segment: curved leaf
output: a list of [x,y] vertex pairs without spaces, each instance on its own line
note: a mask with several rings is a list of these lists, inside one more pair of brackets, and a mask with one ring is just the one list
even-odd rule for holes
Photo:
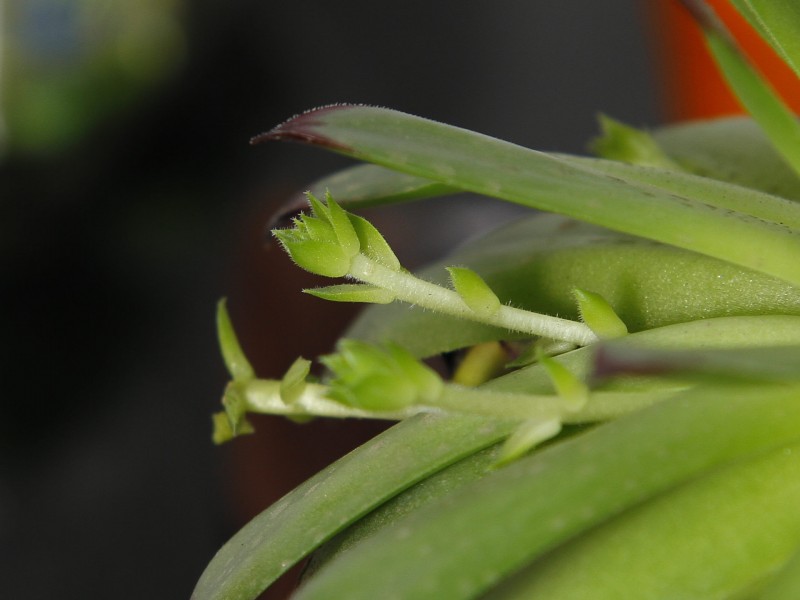
[[[704,0],[683,0],[703,30],[707,44],[720,70],[738,99],[764,130],[768,137],[792,168],[800,175],[800,124],[795,116],[763,77],[759,74],[742,53],[723,23]],[[791,10],[784,8],[777,11],[789,17],[790,29],[798,27],[796,9]],[[751,16],[757,13],[748,11]]]
[[[460,264],[472,268],[484,279],[503,302],[538,312],[570,318],[578,318],[572,292],[575,287],[591,289],[609,302],[631,332],[704,318],[753,314],[800,314],[800,297],[795,288],[778,280],[742,269],[721,261],[552,215],[536,215],[500,228],[423,271],[421,277],[445,283],[447,275],[445,265]],[[483,342],[510,338],[506,330],[466,322],[399,305],[369,306],[354,323],[347,335],[373,341],[391,340],[423,357]]]
[[800,76],[800,5],[793,0],[731,0],[735,6],[773,47],[791,68]]
[[800,439],[800,387],[762,387],[750,389],[703,390],[670,400],[595,428],[525,458],[407,516],[332,561],[298,591],[297,600],[320,598],[472,598],[552,547],[646,499],[713,468],[750,455],[777,448]]
[[386,109],[358,106],[335,106],[308,112],[277,127],[255,140],[287,139],[311,143],[363,160],[467,190],[544,210],[562,213],[585,221],[691,250],[760,271],[800,285],[800,262],[791,257],[800,256],[800,233],[785,226],[756,219],[734,211],[720,211],[691,194],[679,196],[639,182],[628,182],[618,176],[611,177],[595,169],[459,128]]
[[659,128],[653,131],[653,137],[666,154],[683,168],[695,174],[740,185],[794,200],[800,200],[800,179],[781,157],[756,122],[747,117],[729,117],[711,120],[685,123]]
[[323,542],[377,505],[418,481],[452,463],[498,441],[513,428],[513,424],[469,417],[449,418],[426,415],[404,421],[368,442],[307,481],[256,517],[221,548],[203,573],[192,595],[192,600],[248,600],[254,598],[279,576]]
[[718,470],[658,497],[561,546],[484,596],[488,600],[517,600],[523,598],[552,598],[562,600],[616,600],[620,598],[746,598],[777,568],[781,566],[800,544],[800,447],[796,444]]

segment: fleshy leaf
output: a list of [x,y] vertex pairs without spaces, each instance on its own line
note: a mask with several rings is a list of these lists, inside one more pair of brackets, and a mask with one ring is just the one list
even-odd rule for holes
[[[309,193],[322,195],[329,191],[339,204],[348,210],[405,202],[451,194],[459,190],[430,180],[396,172],[376,165],[359,164],[333,174],[311,184]],[[304,203],[299,197],[294,205],[298,211]]]
[[399,520],[330,562],[296,592],[295,599],[347,598],[351,600],[379,598],[389,589],[398,598],[430,597],[455,598],[479,597],[498,581],[551,550],[557,544],[571,538],[644,501],[724,466],[800,440],[800,388],[793,385],[717,390],[713,388],[688,393],[602,425],[523,458]]
[[[656,497],[567,542],[481,596],[482,600],[565,599],[617,600],[621,598],[640,599],[768,599],[760,587],[800,544],[800,463],[796,456],[800,446],[796,442],[788,446],[734,462]],[[786,600],[797,600],[799,588],[794,593],[782,596]]]
[[494,422],[475,417],[444,417],[425,415],[406,420],[373,439],[308,480],[251,521],[220,549],[202,575],[192,595],[192,600],[212,600],[254,598],[283,573],[327,539],[370,510],[418,481],[456,461],[500,440],[512,429],[512,424]]
[[[329,192],[333,195],[339,205],[348,210],[412,201],[452,194],[460,190],[430,180],[396,172],[376,165],[360,164],[339,171],[312,183],[307,193],[319,197]],[[280,207],[270,219],[269,230],[274,228],[308,206],[307,195],[298,193],[294,195]]]
[[757,123],[751,117],[738,116],[676,124],[654,130],[653,137],[668,155],[684,169],[691,173],[768,193],[772,199],[780,197],[796,201],[800,199],[800,179],[773,146]]
[[454,288],[470,309],[476,313],[488,317],[492,316],[499,310],[501,303],[497,296],[480,276],[473,270],[462,267],[447,267]]
[[800,284],[800,261],[785,260],[787,255],[800,255],[800,234],[780,224],[752,218],[736,211],[720,211],[706,204],[707,190],[697,195],[689,189],[682,195],[665,192],[654,186],[605,175],[601,168],[531,150],[469,131],[386,109],[356,106],[337,106],[308,112],[277,127],[257,139],[287,139],[312,143],[367,161],[471,191],[549,211],[558,212],[586,221],[716,257]]
[[[418,273],[427,280],[447,284],[445,266],[457,263],[478,270],[497,295],[513,305],[542,313],[579,318],[572,291],[577,286],[592,290],[608,300],[632,332],[675,323],[725,316],[761,314],[800,315],[800,298],[795,287],[775,279],[717,260],[574,221],[555,215],[540,214],[516,221],[462,247],[456,253]],[[427,356],[488,341],[510,339],[508,330],[473,323],[395,304],[367,307],[350,329],[348,336],[377,341],[390,339],[413,351],[417,356]],[[636,294],[630,293],[635,284]]]
[[797,548],[793,557],[769,580],[761,591],[759,600],[794,600],[800,596],[800,548]]
[[680,377],[694,375],[737,382],[746,381],[800,382],[800,346],[794,345],[739,349],[667,350],[607,343],[598,348],[595,360],[595,376],[602,377],[621,375],[654,375],[659,376],[674,375]]

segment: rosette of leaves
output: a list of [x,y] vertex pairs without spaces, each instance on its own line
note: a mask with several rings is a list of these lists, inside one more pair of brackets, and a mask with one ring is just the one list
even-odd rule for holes
[[[221,339],[232,378],[218,425],[230,437],[249,411],[296,416],[360,416],[397,419],[399,423],[308,481],[252,521],[222,548],[201,577],[194,599],[253,599],[284,571],[317,549],[296,598],[796,598],[800,593],[800,125],[742,55],[712,12],[700,2],[687,2],[702,27],[716,61],[753,118],[690,124],[646,133],[604,118],[595,159],[543,153],[391,110],[357,106],[328,107],[300,115],[257,138],[302,141],[367,161],[314,185],[309,214],[275,235],[301,268],[350,280],[311,292],[325,299],[373,303],[352,327],[337,353],[323,359],[331,374],[319,382],[307,380],[304,362],[281,381],[260,381],[249,368],[222,313]],[[478,241],[417,275],[406,272],[379,232],[349,212],[361,206],[428,197],[464,190],[558,214],[532,216]],[[793,3],[752,1],[734,3],[795,70],[800,62],[800,12]],[[466,347],[466,357],[452,381],[443,381],[419,360]]]

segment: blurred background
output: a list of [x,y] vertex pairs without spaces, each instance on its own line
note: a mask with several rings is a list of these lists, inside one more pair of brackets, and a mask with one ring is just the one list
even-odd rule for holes
[[[0,567],[1,597],[17,599],[186,598],[214,552],[245,522],[292,487],[378,429],[378,425],[317,422],[302,427],[276,419],[258,419],[258,434],[217,449],[210,442],[210,421],[226,379],[213,332],[215,304],[224,295],[245,348],[262,377],[278,377],[299,353],[309,358],[328,351],[355,309],[302,296],[300,289],[317,283],[264,243],[266,221],[282,202],[320,176],[350,163],[343,158],[292,145],[248,146],[248,138],[303,110],[336,101],[386,105],[540,149],[583,153],[599,110],[636,126],[653,126],[692,113],[673,91],[693,58],[687,41],[669,37],[664,2],[443,1],[431,2],[200,0],[0,0],[0,283],[3,323],[0,335]],[[476,232],[514,217],[518,210],[493,201],[460,198],[370,213],[408,267],[419,265]],[[281,598],[291,580],[266,597]],[[437,229],[436,241],[418,233]]]

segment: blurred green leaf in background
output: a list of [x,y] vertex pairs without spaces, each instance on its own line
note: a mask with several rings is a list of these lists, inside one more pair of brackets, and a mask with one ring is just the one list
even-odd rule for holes
[[17,152],[37,155],[54,153],[66,148],[109,118],[137,103],[175,70],[184,56],[184,35],[180,21],[182,0],[139,0],[135,2],[103,2],[96,0],[0,0],[0,153]]

